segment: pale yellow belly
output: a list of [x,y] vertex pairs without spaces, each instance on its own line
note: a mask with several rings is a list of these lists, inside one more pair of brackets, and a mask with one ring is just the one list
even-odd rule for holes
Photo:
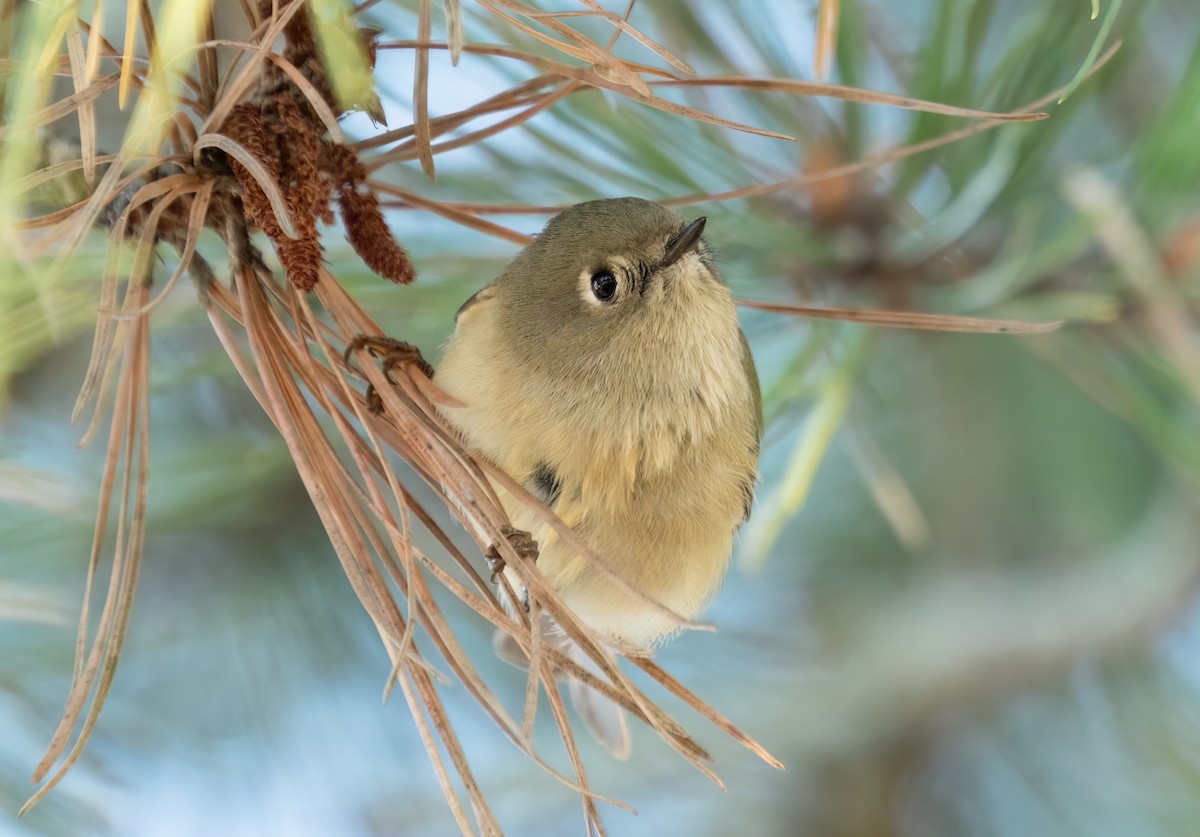
[[[699,525],[674,526],[662,521],[649,532],[638,521],[617,519],[603,524],[575,519],[567,508],[564,518],[595,553],[594,559],[581,555],[521,502],[503,492],[500,496],[514,526],[531,533],[539,545],[538,569],[565,603],[580,620],[618,646],[651,648],[681,630],[681,621],[628,591],[596,564],[599,560],[636,590],[688,621],[698,619],[722,582],[732,547],[732,528]],[[520,580],[510,571],[509,582],[519,591]]]

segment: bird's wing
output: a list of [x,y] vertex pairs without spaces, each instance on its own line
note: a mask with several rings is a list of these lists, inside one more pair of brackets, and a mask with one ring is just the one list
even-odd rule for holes
[[761,441],[764,428],[764,423],[761,391],[756,369],[745,334],[739,331],[742,353],[742,364],[746,377],[750,383],[755,406],[756,430],[756,438]]
[[[741,344],[743,369],[750,386],[754,402],[755,420],[755,437],[753,455],[755,463],[757,463],[764,427],[761,391],[755,365],[744,333],[739,332]],[[755,467],[743,482],[744,506],[744,513],[743,522],[747,521],[750,517],[754,495],[754,487],[757,481],[757,468]]]
[[465,315],[469,317],[468,311],[473,307],[494,298],[496,291],[496,282],[493,281],[482,288],[465,301],[460,307],[455,314],[455,322],[457,326]]

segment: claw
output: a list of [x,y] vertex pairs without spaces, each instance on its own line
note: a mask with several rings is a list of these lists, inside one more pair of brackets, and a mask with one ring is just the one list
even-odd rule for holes
[[[417,347],[409,343],[381,335],[358,335],[347,344],[343,356],[348,366],[353,368],[351,357],[365,347],[373,357],[380,359],[383,372],[389,382],[396,383],[391,375],[392,368],[406,364],[414,364],[427,378],[432,378],[434,373],[433,367],[425,360]],[[373,385],[367,384],[366,397],[368,410],[377,416],[385,410],[381,398]]]
[[[507,525],[501,530],[504,537],[520,557],[531,560],[536,560],[538,556],[538,544],[532,538],[530,533]],[[491,571],[491,582],[495,584],[506,567],[506,562],[499,552],[499,544],[492,544],[484,554]]]

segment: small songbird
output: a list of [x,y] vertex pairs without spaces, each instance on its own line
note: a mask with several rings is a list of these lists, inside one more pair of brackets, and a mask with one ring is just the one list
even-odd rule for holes
[[[697,618],[720,587],[730,560],[734,535],[751,511],[762,428],[761,402],[756,370],[730,294],[702,239],[705,217],[688,223],[659,204],[633,198],[585,202],[561,213],[492,281],[458,309],[455,331],[434,374],[438,386],[466,406],[440,408],[466,441],[538,497],[628,582],[684,618]],[[528,531],[539,547],[537,566],[553,589],[580,620],[617,648],[651,648],[678,630],[677,622],[616,586],[515,497],[498,492],[514,527]],[[598,693],[575,682],[571,696],[591,729],[614,754],[627,755],[630,745],[623,712]],[[508,567],[510,585],[521,591],[519,577]],[[559,632],[560,646],[570,654],[572,644]],[[577,647],[573,659],[588,663]]]

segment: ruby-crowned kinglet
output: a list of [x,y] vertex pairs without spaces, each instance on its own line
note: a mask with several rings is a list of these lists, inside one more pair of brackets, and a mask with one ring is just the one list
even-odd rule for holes
[[[696,619],[721,585],[730,559],[734,534],[750,513],[762,428],[761,402],[755,368],[730,295],[701,237],[705,218],[688,223],[654,202],[625,198],[582,203],[556,216],[498,277],[468,300],[457,312],[456,328],[434,377],[440,388],[466,405],[441,409],[469,443],[542,500],[623,578],[679,615]],[[651,647],[676,632],[677,622],[616,586],[514,497],[498,492],[514,526],[529,531],[540,547],[537,565],[555,591],[579,619],[619,648]],[[622,711],[595,692],[577,683],[571,694],[589,726],[612,752],[625,756],[630,748]],[[520,581],[509,568],[509,582],[520,591]]]

